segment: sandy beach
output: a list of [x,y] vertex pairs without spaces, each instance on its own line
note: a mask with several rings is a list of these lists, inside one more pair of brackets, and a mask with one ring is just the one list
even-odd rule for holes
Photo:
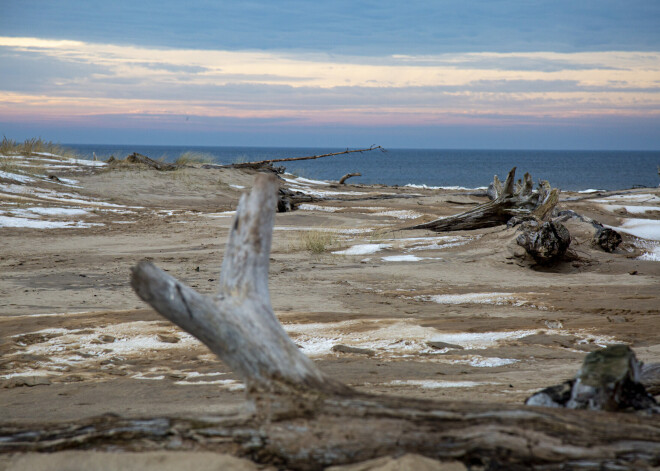
[[[270,264],[270,292],[275,313],[292,339],[323,371],[360,391],[425,398],[520,404],[533,392],[573,377],[587,352],[620,342],[630,345],[642,362],[660,362],[660,189],[648,188],[596,193],[561,192],[559,210],[569,209],[617,229],[624,241],[613,254],[591,245],[592,229],[573,218],[565,223],[571,234],[570,258],[553,267],[542,267],[521,256],[515,242],[516,228],[501,227],[441,233],[401,230],[408,225],[458,213],[488,200],[482,190],[451,190],[373,185],[337,185],[283,174],[282,186],[317,198],[293,212],[277,213]],[[0,171],[0,412],[3,423],[43,423],[78,419],[110,413],[128,417],[188,414],[229,413],[243,404],[243,385],[235,375],[195,339],[162,318],[136,296],[129,285],[129,269],[141,260],[149,260],[206,295],[215,291],[227,236],[239,197],[253,185],[254,170],[187,168],[169,172],[137,167],[110,168],[102,162],[63,160],[50,155],[11,158],[14,168]],[[16,469],[18,457],[0,457],[0,469]]]

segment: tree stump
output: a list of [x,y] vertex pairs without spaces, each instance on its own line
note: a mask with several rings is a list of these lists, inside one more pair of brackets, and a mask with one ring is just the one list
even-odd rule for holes
[[621,235],[617,232],[610,228],[604,227],[600,225],[596,227],[596,231],[593,238],[592,242],[597,246],[601,248],[605,251],[610,253],[614,251],[619,246],[622,241]]
[[565,254],[571,242],[571,237],[569,232],[564,225],[560,223],[550,222],[545,222],[541,224],[535,221],[526,221],[521,226],[522,233],[517,236],[516,243],[525,249],[528,254],[532,256],[537,263],[542,264],[551,264],[561,259]]
[[572,409],[583,409],[613,411],[628,410],[646,410],[660,412],[657,402],[646,390],[644,385],[641,381],[642,366],[631,349],[625,345],[615,345],[589,353],[585,358],[583,365],[575,378],[560,385],[547,388],[527,398],[526,405],[540,405],[548,407],[564,407]]

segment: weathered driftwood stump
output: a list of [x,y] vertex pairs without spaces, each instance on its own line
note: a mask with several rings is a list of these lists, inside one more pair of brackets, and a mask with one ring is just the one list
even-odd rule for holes
[[571,237],[569,231],[561,223],[549,221],[540,224],[534,220],[524,222],[521,226],[521,232],[516,239],[516,243],[525,249],[527,253],[531,255],[538,264],[549,264],[560,260],[565,254],[571,242]]
[[341,177],[341,178],[338,183],[341,185],[345,184],[346,180],[353,177],[362,176],[362,174],[358,172],[354,172],[356,173],[348,173]]
[[251,412],[245,415],[218,417],[168,417],[133,419],[109,416],[76,423],[62,423],[31,427],[20,424],[0,424],[0,451],[51,451],[69,448],[155,449],[203,449],[230,452],[291,469],[314,470],[333,465],[357,462],[382,456],[415,453],[436,459],[458,460],[492,469],[616,469],[633,466],[640,468],[660,464],[660,420],[636,415],[495,404],[441,402],[361,394],[321,372],[291,341],[275,317],[269,298],[268,283],[269,254],[277,195],[277,179],[272,175],[259,175],[251,194],[242,197],[233,223],[221,271],[218,295],[212,297],[201,295],[147,261],[134,268],[131,282],[137,294],[158,312],[201,340],[243,379]]
[[504,184],[495,176],[488,192],[492,200],[462,213],[406,228],[407,229],[428,229],[438,232],[460,230],[470,230],[500,225],[504,224],[513,217],[534,217],[540,220],[545,220],[552,212],[559,199],[559,189],[552,188],[547,181],[540,181],[538,189],[534,191],[532,179],[529,173],[525,173],[523,182],[516,186],[514,181],[516,168],[514,166],[510,171]]
[[613,229],[604,227],[602,225],[598,225],[592,241],[594,245],[598,246],[607,252],[613,252],[619,246],[622,241],[621,235]]
[[571,210],[562,210],[552,222],[565,222],[572,218],[574,218],[584,223],[591,224],[595,230],[592,240],[592,244],[607,252],[613,252],[619,245],[622,241],[621,235],[613,229],[604,227],[602,224],[595,220],[577,213]]
[[111,156],[107,161],[108,164],[120,164],[124,163],[135,164],[143,165],[154,169],[160,171],[171,171],[180,168],[179,165],[162,162],[155,160],[141,154],[137,153],[133,153],[122,160],[118,160]]
[[615,345],[587,354],[582,367],[573,380],[567,381],[557,386],[550,387],[536,393],[526,400],[526,404],[553,407],[564,407],[572,409],[582,409],[616,411],[625,410],[647,410],[653,412],[660,412],[657,402],[647,391],[642,381],[642,366],[631,349],[625,345]]

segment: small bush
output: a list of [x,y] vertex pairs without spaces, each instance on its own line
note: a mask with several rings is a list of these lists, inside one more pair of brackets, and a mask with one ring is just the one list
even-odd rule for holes
[[336,237],[332,232],[318,231],[307,231],[302,233],[301,232],[300,240],[302,248],[314,254],[321,254],[327,252],[336,242]]

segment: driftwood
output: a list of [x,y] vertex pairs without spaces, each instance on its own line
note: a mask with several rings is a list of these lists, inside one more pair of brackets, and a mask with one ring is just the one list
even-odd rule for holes
[[357,172],[355,173],[350,173],[346,174],[342,177],[341,178],[338,183],[341,185],[345,184],[346,180],[349,178],[355,177],[358,176],[362,176],[361,173]]
[[273,167],[272,163],[288,162],[308,160],[312,160],[321,158],[354,153],[362,153],[377,150],[386,151],[380,146],[372,146],[368,148],[350,150],[348,149],[344,151],[309,156],[285,158],[261,160],[262,161],[247,162],[224,165],[207,164],[202,167],[205,168],[240,168],[263,169],[263,168],[274,171],[276,173],[283,173],[285,169],[282,167]]
[[290,469],[313,470],[333,465],[357,462],[382,456],[416,453],[435,459],[458,459],[472,466],[509,470],[538,469],[639,469],[660,464],[660,420],[639,415],[520,406],[458,402],[439,402],[362,394],[322,373],[290,340],[272,312],[268,289],[268,268],[278,180],[272,175],[259,175],[251,194],[242,196],[231,231],[221,271],[219,293],[214,297],[203,296],[146,261],[134,268],[131,283],[138,295],[164,316],[201,340],[244,380],[249,407],[244,415],[217,417],[170,417],[131,419],[109,416],[81,422],[32,427],[21,424],[0,424],[0,451],[51,451],[69,448],[110,448],[114,450],[175,449],[203,449],[230,452]]
[[660,406],[646,389],[642,381],[642,365],[637,359],[633,351],[627,345],[614,345],[590,353],[586,356],[582,367],[574,379],[538,392],[527,399],[525,404],[552,407],[565,407],[571,409],[582,409],[615,411],[630,410],[645,410],[651,412],[660,412]]
[[462,213],[406,228],[407,229],[428,229],[438,232],[460,230],[470,230],[500,225],[504,224],[513,217],[532,217],[543,221],[551,214],[559,199],[559,189],[552,188],[547,181],[540,181],[538,190],[534,190],[531,176],[526,172],[523,182],[515,186],[515,167],[510,171],[504,184],[495,176],[488,192],[492,200]]
[[556,223],[561,222],[565,222],[572,218],[575,218],[585,223],[591,224],[595,230],[592,240],[592,244],[607,252],[614,252],[623,240],[620,234],[614,230],[606,227],[597,221],[588,217],[579,214],[571,210],[565,210],[559,212],[557,217],[552,221]]
[[138,153],[134,153],[121,160],[115,159],[114,157],[110,157],[106,162],[109,164],[137,164],[144,165],[159,171],[170,171],[178,169],[180,167],[178,165],[158,161]]
[[558,222],[548,221],[540,224],[534,219],[523,222],[521,225],[521,232],[516,238],[517,244],[524,248],[528,254],[532,256],[537,263],[542,264],[550,264],[562,259],[571,243],[571,237],[569,232],[564,225]]

